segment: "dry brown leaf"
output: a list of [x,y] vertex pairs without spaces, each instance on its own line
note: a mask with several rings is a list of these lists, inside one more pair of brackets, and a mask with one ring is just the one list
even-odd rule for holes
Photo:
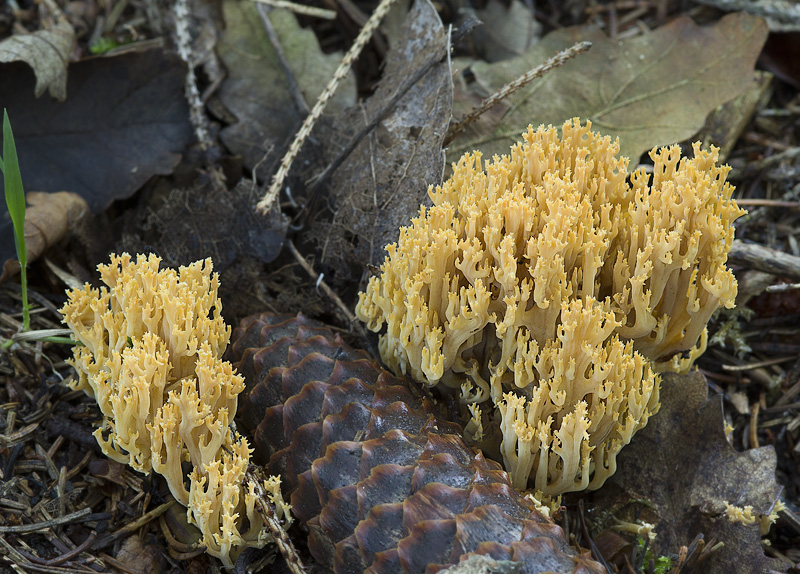
[[[391,39],[392,48],[387,56],[384,76],[374,94],[361,107],[351,109],[336,119],[339,134],[355,135],[382,113],[389,111],[362,140],[333,175],[331,189],[336,208],[330,233],[320,233],[324,262],[338,279],[347,282],[360,280],[364,264],[379,264],[385,256],[385,244],[396,240],[398,227],[406,224],[418,212],[420,203],[426,202],[428,185],[441,181],[444,160],[441,144],[451,115],[452,87],[450,62],[447,56],[450,38],[433,5],[425,0],[414,4],[398,37]],[[347,275],[346,266],[351,266],[355,272],[353,278]],[[406,92],[395,102],[393,98],[407,88]],[[341,141],[348,142],[350,137],[340,136]]]
[[21,34],[12,36],[0,42],[0,62],[24,61],[32,68],[36,76],[36,84],[34,93],[37,98],[47,89],[51,96],[61,101],[66,100],[67,70],[70,52],[75,41],[75,31],[67,21],[63,20],[58,22],[53,28],[40,30],[30,34]]
[[184,93],[185,65],[176,55],[155,48],[116,56],[88,58],[70,65],[68,85],[69,97],[62,103],[49,98],[32,99],[34,78],[27,66],[21,62],[4,65],[0,88],[0,100],[12,119],[22,178],[27,189],[54,192],[66,189],[81,195],[95,213],[102,211],[115,200],[129,197],[154,175],[171,173],[186,146],[193,138],[187,103]]
[[[28,263],[32,262],[39,258],[46,249],[61,240],[89,211],[89,206],[81,196],[71,192],[62,191],[54,193],[30,192],[26,194],[27,207],[25,215],[25,240]],[[0,282],[4,281],[19,272],[19,262],[8,258],[4,263]]]
[[[590,51],[552,71],[500,104],[455,140],[448,153],[448,160],[455,161],[466,150],[480,149],[486,157],[505,153],[529,124],[560,124],[573,117],[592,120],[596,131],[620,138],[621,153],[636,162],[642,153],[655,147],[689,139],[701,129],[708,113],[751,87],[754,82],[753,68],[768,33],[765,23],[757,17],[738,13],[725,16],[712,26],[700,27],[684,16],[656,30],[631,39],[613,40],[597,29],[576,27],[557,30],[546,37],[523,56],[494,64],[479,62],[468,66],[476,79],[468,87],[457,81],[453,116],[461,117],[483,98],[577,41],[591,40],[593,45]],[[469,63],[460,61],[462,70]]]
[[[266,168],[271,160],[282,156],[285,147],[308,111],[297,109],[286,73],[266,32],[255,3],[227,0],[222,4],[226,27],[217,45],[218,54],[229,72],[218,93],[220,101],[239,121],[221,130],[220,137],[231,152],[242,156],[246,167],[251,170],[267,155],[270,159],[263,163]],[[295,15],[285,9],[272,9],[269,17],[289,67],[308,106],[312,107],[341,61],[340,53],[324,54],[313,31],[300,26]],[[343,80],[329,103],[328,111],[335,113],[354,103],[356,99],[356,82],[351,72]]]
[[744,452],[736,452],[726,439],[724,432],[725,421],[720,396],[708,398],[705,377],[696,371],[688,375],[667,374],[663,376],[661,409],[619,455],[617,472],[598,493],[592,502],[590,514],[598,527],[612,526],[614,522],[603,524],[612,516],[628,522],[641,521],[654,524],[657,536],[652,546],[659,555],[677,554],[680,545],[690,545],[696,535],[702,533],[706,541],[722,541],[725,545],[703,562],[703,572],[709,574],[726,574],[730,572],[751,572],[784,571],[786,564],[763,555],[758,522],[748,525],[733,522],[725,516],[725,502],[741,508],[751,506],[754,514],[765,515],[771,511],[782,489],[775,479],[776,454],[772,446],[751,449]]
[[230,190],[223,187],[199,182],[192,187],[173,189],[166,193],[155,193],[140,203],[134,216],[129,219],[123,231],[122,249],[131,253],[153,251],[161,257],[164,265],[175,267],[208,257],[212,257],[215,272],[220,274],[220,297],[225,303],[225,319],[235,324],[235,320],[262,310],[269,304],[263,298],[271,271],[263,265],[277,259],[290,221],[274,208],[265,217],[256,214],[255,205],[262,193],[250,180],[242,179]]

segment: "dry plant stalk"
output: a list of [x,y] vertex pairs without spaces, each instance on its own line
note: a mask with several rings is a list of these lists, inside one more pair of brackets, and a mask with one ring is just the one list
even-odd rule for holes
[[335,92],[340,81],[346,76],[355,60],[395,1],[396,0],[382,0],[363,27],[323,92],[317,100],[309,115],[305,119],[292,142],[279,167],[268,190],[256,207],[257,212],[263,215],[268,212],[277,197],[294,160],[328,102]]
[[[292,574],[307,574],[307,571],[288,533],[276,514],[277,509],[274,491],[267,492],[262,485],[261,480],[254,472],[254,467],[250,467],[246,472],[246,478],[248,482],[248,488],[252,488],[256,496],[256,503],[255,507],[266,524],[288,567]],[[280,480],[276,477],[270,477],[267,483],[273,485],[279,492],[280,488]]]
[[196,77],[194,72],[195,60],[192,53],[191,38],[189,31],[189,15],[188,0],[176,0],[173,11],[175,19],[175,40],[179,56],[187,65],[187,70],[185,82],[185,96],[190,106],[190,120],[194,128],[195,135],[202,150],[208,150],[212,145],[208,127],[208,122],[205,112],[205,108],[198,89]]
[[575,44],[569,48],[561,51],[541,65],[536,67],[502,87],[494,94],[484,100],[463,118],[451,124],[448,134],[443,143],[443,147],[449,145],[465,128],[476,120],[498,102],[514,93],[535,79],[540,77],[551,70],[562,65],[569,60],[587,51],[592,46],[591,42],[586,41]]

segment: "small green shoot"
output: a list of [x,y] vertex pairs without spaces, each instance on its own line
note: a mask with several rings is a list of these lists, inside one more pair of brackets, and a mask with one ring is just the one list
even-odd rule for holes
[[651,561],[654,563],[654,570],[651,571],[655,574],[666,574],[672,569],[672,560],[666,556],[656,556],[649,544],[642,536],[637,539],[637,548],[640,555],[644,550],[643,563],[644,565],[648,565]]
[[104,54],[120,46],[120,43],[113,39],[103,36],[99,37],[90,44],[89,49],[90,53],[97,55]]
[[30,308],[27,295],[27,257],[24,230],[26,205],[24,192],[13,135],[7,112],[4,108],[3,127],[3,153],[0,162],[0,168],[3,172],[5,189],[5,197],[14,230],[16,252],[20,267],[22,295],[23,330],[27,331],[30,327]]
[[28,336],[16,336],[3,342],[0,346],[0,350],[7,350],[16,341],[29,339],[64,344],[80,344],[70,338],[58,336],[65,331],[61,329],[30,332],[30,306],[28,302],[27,281],[27,255],[24,230],[26,211],[26,202],[13,134],[7,112],[4,108],[2,156],[0,160],[0,170],[3,174],[4,180],[6,202],[14,230],[16,254],[20,265],[20,273],[22,297],[23,331]]

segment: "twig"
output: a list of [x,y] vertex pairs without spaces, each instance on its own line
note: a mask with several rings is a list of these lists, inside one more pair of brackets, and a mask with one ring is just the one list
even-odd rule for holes
[[325,107],[328,101],[336,91],[339,83],[348,73],[353,62],[357,57],[385,15],[396,0],[382,0],[361,30],[354,43],[347,53],[323,92],[317,100],[311,112],[305,119],[283,158],[279,167],[267,192],[257,204],[256,209],[259,214],[264,215],[268,212],[277,197],[292,164],[299,151]]
[[800,281],[800,257],[792,255],[757,244],[744,243],[739,240],[734,240],[729,256],[729,262],[749,268]]
[[70,514],[41,522],[29,524],[8,526],[0,526],[0,533],[28,533],[46,529],[59,525],[74,521],[92,513],[91,508],[85,508]]
[[35,572],[39,572],[47,574],[76,574],[76,569],[72,566],[68,568],[38,564],[33,562],[17,549],[12,546],[0,535],[0,547],[3,547],[8,555],[7,559],[23,570],[16,570],[23,572],[29,570]]
[[741,371],[745,371],[788,362],[796,359],[796,356],[788,356],[784,357],[780,357],[752,363],[737,365],[732,365],[724,364],[721,366],[723,370],[731,372]]
[[58,23],[65,23],[69,24],[69,20],[61,9],[57,2],[53,0],[43,0],[43,3],[54,17],[55,17]]
[[494,94],[485,100],[459,121],[451,124],[443,145],[446,146],[469,125],[499,101],[511,95],[535,79],[542,76],[547,72],[562,65],[569,60],[587,51],[591,46],[591,42],[585,41],[574,44],[570,48],[561,51],[541,65],[533,69],[502,87]]
[[50,560],[44,562],[45,565],[50,566],[56,566],[62,563],[70,560],[76,557],[89,547],[93,543],[97,536],[97,532],[92,531],[82,543],[68,552]]
[[255,0],[256,2],[277,8],[283,8],[288,9],[296,13],[329,20],[334,20],[338,16],[336,11],[300,4],[286,0]]
[[580,521],[583,535],[590,546],[593,558],[603,564],[607,572],[613,572],[591,536],[590,535],[587,528],[584,515],[584,504],[582,498],[578,502]]
[[297,261],[303,268],[316,282],[317,287],[322,289],[325,294],[330,297],[346,318],[350,326],[355,327],[361,337],[367,336],[360,323],[336,293],[323,281],[323,277],[317,273],[296,248],[291,240],[287,240],[286,244]]
[[758,419],[760,407],[760,402],[755,402],[750,414],[749,429],[749,448],[757,448],[760,446],[758,438]]
[[756,199],[737,199],[736,201],[739,206],[768,207],[773,208],[800,209],[800,202],[796,201],[788,201],[754,198]]
[[770,285],[765,288],[765,292],[770,293],[775,293],[786,292],[796,290],[800,290],[800,283],[781,283],[777,284]]
[[252,470],[248,469],[245,475],[249,485],[253,485],[256,496],[256,508],[264,520],[290,571],[294,574],[306,574],[306,569],[297,551],[282,525],[278,521],[272,509],[267,493],[265,492],[261,482]]
[[[768,204],[758,205],[751,202],[760,201],[757,199],[748,199],[738,200],[737,198],[737,203],[743,206],[754,206],[755,208],[751,210],[738,220],[737,225],[741,227],[766,215],[769,207],[783,207],[779,205]],[[774,200],[760,200],[761,201],[773,201],[782,203],[784,202],[797,205],[800,205],[798,199],[800,196],[800,185],[795,185],[778,199]],[[788,210],[791,207],[786,206]]]
[[119,539],[137,530],[151,521],[162,515],[174,505],[177,504],[177,500],[172,499],[150,511],[113,533],[103,537],[93,545],[93,549],[99,550],[105,547]]
[[698,3],[728,11],[741,11],[760,16],[774,19],[781,22],[792,23],[796,23],[800,21],[800,5],[793,2],[778,0],[697,0]]
[[800,147],[792,147],[783,151],[776,153],[756,162],[754,162],[746,167],[746,172],[755,171],[767,168],[778,164],[785,161],[791,161],[800,156]]
[[283,69],[288,81],[290,94],[294,100],[297,110],[302,114],[306,115],[310,113],[308,105],[300,90],[299,86],[291,69],[283,51],[280,41],[268,16],[269,8],[263,4],[258,4],[257,9],[271,44],[274,48],[280,64]]

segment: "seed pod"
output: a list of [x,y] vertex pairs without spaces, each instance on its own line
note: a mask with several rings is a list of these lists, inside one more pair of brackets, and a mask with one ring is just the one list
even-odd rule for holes
[[365,352],[352,348],[330,330],[304,317],[265,314],[246,318],[234,333],[228,359],[237,363],[247,385],[240,397],[239,410],[242,428],[252,437],[256,460],[272,474],[280,474],[291,497],[293,513],[308,532],[308,548],[318,563],[338,573],[434,573],[476,554],[522,563],[521,572],[604,573],[600,564],[570,548],[561,529],[511,486],[508,476],[499,465],[463,443],[460,426],[437,417],[409,392],[405,382],[385,370]]

